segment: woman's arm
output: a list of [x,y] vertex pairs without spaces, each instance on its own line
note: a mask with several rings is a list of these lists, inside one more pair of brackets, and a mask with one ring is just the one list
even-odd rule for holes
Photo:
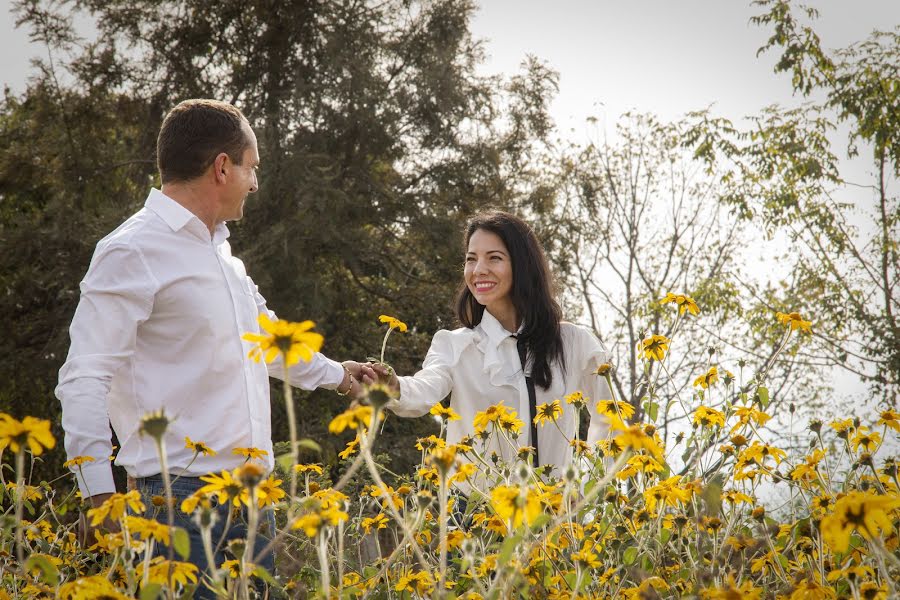
[[388,408],[398,416],[409,417],[417,417],[427,414],[434,405],[448,396],[453,386],[452,372],[459,358],[461,340],[453,338],[458,333],[442,330],[435,334],[421,370],[414,375],[397,377],[392,371],[380,365],[373,366],[381,378],[399,397],[388,404]]

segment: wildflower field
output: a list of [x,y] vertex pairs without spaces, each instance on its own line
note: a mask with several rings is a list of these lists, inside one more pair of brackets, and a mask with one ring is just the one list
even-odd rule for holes
[[[678,323],[698,316],[699,308],[689,296],[669,294],[660,302],[673,305],[677,317],[667,335],[649,334],[634,351],[647,363],[659,363],[642,411],[618,398],[589,398],[578,392],[537,407],[538,428],[553,427],[564,406],[583,412],[592,404],[609,419],[608,436],[597,444],[571,439],[572,465],[551,474],[547,468],[532,468],[529,448],[518,449],[516,462],[507,463],[483,450],[488,439],[516,448],[526,419],[502,403],[476,415],[474,436],[450,447],[440,435],[418,440],[422,463],[414,473],[392,473],[380,463],[379,430],[391,398],[388,389],[374,385],[364,402],[351,406],[330,423],[331,434],[354,437],[340,454],[340,464],[297,463],[298,449],[315,443],[297,440],[290,387],[284,390],[292,437],[273,474],[265,474],[256,462],[262,451],[254,448],[212,448],[207,440],[184,440],[195,453],[234,452],[247,458],[242,468],[206,476],[207,486],[189,497],[155,497],[146,503],[136,491],[116,494],[99,508],[89,509],[77,493],[69,470],[53,481],[30,481],[31,464],[56,443],[47,421],[0,414],[3,526],[0,541],[0,598],[187,598],[201,585],[225,597],[414,598],[891,598],[900,587],[898,461],[884,455],[900,430],[900,412],[887,409],[864,418],[809,423],[804,451],[790,450],[766,426],[770,399],[764,380],[775,359],[750,376],[734,365],[710,363],[682,402],[693,428],[665,440],[655,424],[661,410],[652,392],[666,376],[665,362],[678,350]],[[168,503],[210,531],[213,504],[243,505],[249,523],[257,523],[262,509],[275,509],[277,532],[268,547],[276,551],[276,573],[257,567],[252,542],[230,545],[231,559],[202,573],[186,561],[189,541],[183,529],[152,519]],[[323,342],[311,323],[261,322],[265,334],[247,336],[257,360],[305,361]],[[812,324],[796,313],[776,314],[771,325],[783,329],[782,351],[793,337],[808,333]],[[166,414],[146,415],[141,433],[155,439],[162,457]],[[97,526],[107,520],[119,524],[118,532],[95,531],[85,543],[78,540],[79,515]],[[391,332],[407,330],[402,321],[382,315],[387,328],[380,360]],[[430,413],[443,424],[460,417],[440,403]],[[75,457],[64,466],[71,471],[106,457]],[[597,377],[611,377],[614,365],[598,364]],[[207,553],[218,541],[204,536]]]

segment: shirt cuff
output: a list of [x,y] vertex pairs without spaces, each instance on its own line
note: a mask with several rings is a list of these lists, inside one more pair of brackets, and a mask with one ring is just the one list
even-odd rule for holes
[[95,463],[88,463],[81,465],[80,469],[76,467],[72,470],[76,477],[79,488],[83,498],[87,499],[91,496],[108,493],[116,493],[116,489],[111,466],[107,461]]
[[323,371],[321,387],[334,390],[339,387],[344,380],[345,374],[344,366],[339,362],[333,360],[321,354],[317,355],[323,362],[322,367]]

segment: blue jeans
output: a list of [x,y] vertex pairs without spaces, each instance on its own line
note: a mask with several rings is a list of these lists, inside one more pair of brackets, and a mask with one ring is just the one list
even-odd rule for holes
[[[172,493],[175,500],[174,525],[188,531],[190,542],[190,553],[188,561],[198,567],[198,581],[207,570],[208,563],[203,546],[200,527],[193,518],[180,510],[180,502],[207,484],[198,478],[188,477],[172,478]],[[226,556],[224,550],[232,539],[245,539],[247,535],[247,518],[246,507],[241,508],[239,516],[233,516],[227,532],[225,528],[230,505],[220,505],[213,499],[213,510],[217,516],[216,522],[211,529],[215,566],[219,567],[230,558],[240,558]],[[153,496],[165,497],[165,489],[160,475],[136,479],[137,488],[147,509],[147,513],[162,523],[168,523],[167,509],[154,507],[151,500]],[[267,509],[260,513],[259,526],[254,547],[254,556],[264,548],[275,534],[275,519],[273,510]],[[264,556],[258,559],[255,564],[265,568],[274,576],[274,554],[271,550]],[[201,599],[216,598],[214,594],[200,582],[193,597]],[[157,545],[155,549],[155,555],[164,555],[169,551]]]

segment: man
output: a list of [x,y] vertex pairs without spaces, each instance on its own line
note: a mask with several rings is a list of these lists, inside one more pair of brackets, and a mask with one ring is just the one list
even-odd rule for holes
[[[350,361],[339,363],[316,353],[310,362],[301,362],[284,373],[278,360],[269,365],[248,359],[249,343],[240,338],[246,332],[259,332],[258,315],[274,317],[239,259],[232,257],[225,222],[242,218],[247,194],[257,192],[259,157],[256,138],[246,118],[232,105],[212,100],[188,100],[175,107],[164,120],[157,142],[157,158],[162,190],[152,189],[144,207],[99,243],[81,287],[81,298],[70,328],[71,347],[55,393],[62,404],[62,420],[68,457],[89,456],[96,460],[82,464],[76,473],[82,494],[96,507],[116,491],[108,458],[111,453],[110,421],[121,444],[115,464],[122,465],[144,493],[161,491],[160,465],[154,440],[138,432],[143,415],[162,408],[170,420],[165,436],[168,467],[179,479],[181,493],[189,493],[203,485],[198,476],[239,466],[246,459],[232,451],[236,448],[256,448],[265,452],[264,466],[273,469],[268,376],[287,378],[291,384],[304,389],[328,388],[354,396],[376,377],[369,366]],[[186,445],[186,436],[215,450],[216,455],[198,455]],[[193,536],[191,560],[206,566],[198,537]]]

